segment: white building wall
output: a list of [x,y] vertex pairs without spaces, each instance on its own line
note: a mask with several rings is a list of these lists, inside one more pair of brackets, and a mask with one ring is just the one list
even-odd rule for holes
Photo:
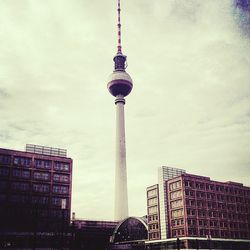
[[185,170],[181,169],[164,166],[163,166],[158,169],[158,173],[159,193],[159,201],[160,221],[160,227],[161,239],[165,239],[167,238],[168,224],[168,220],[166,208],[167,204],[165,182],[166,181],[173,178],[181,175],[181,174],[186,172]]

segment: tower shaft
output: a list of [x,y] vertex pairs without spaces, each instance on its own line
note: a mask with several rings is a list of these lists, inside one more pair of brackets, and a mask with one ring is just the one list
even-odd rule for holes
[[116,108],[116,155],[115,178],[115,220],[122,220],[128,217],[128,204],[127,185],[127,181],[126,158],[126,154],[125,131],[124,108],[125,100],[123,95],[117,95],[115,100]]
[[112,95],[116,97],[115,101],[116,107],[116,154],[115,177],[115,213],[114,219],[118,221],[122,220],[128,217],[128,204],[127,181],[126,158],[125,128],[124,115],[124,107],[125,101],[124,97],[129,95],[133,87],[133,82],[130,76],[126,71],[126,56],[122,54],[121,37],[121,27],[120,10],[121,12],[120,4],[120,0],[118,0],[118,41],[117,52],[113,59],[114,63],[114,69],[113,73],[109,77],[107,86],[109,91]]

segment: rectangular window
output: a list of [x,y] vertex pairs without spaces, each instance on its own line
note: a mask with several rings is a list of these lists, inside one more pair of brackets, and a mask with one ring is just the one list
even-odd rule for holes
[[148,197],[155,196],[157,195],[157,189],[153,189],[153,190],[148,191]]
[[38,172],[34,172],[34,179],[39,180],[50,180],[50,174],[48,173]]
[[68,175],[54,174],[53,176],[53,180],[58,182],[62,182],[67,183],[69,182],[69,176]]
[[11,189],[14,190],[21,191],[25,191],[29,190],[29,183],[23,182],[14,182],[12,183],[11,184]]
[[69,172],[69,163],[61,162],[54,162],[54,170],[60,171],[64,171]]
[[181,190],[173,192],[172,191],[170,195],[171,199],[173,199],[178,198],[182,196]]
[[158,207],[156,206],[152,206],[154,207],[150,207],[149,210],[148,208],[149,214],[153,214],[158,212]]
[[27,157],[15,156],[14,159],[14,165],[24,166],[29,167],[31,164],[32,159]]
[[10,164],[11,160],[11,156],[7,155],[2,155],[1,153],[0,158],[0,164]]
[[180,198],[180,200],[172,201],[171,204],[171,208],[175,208],[178,207],[183,206],[183,202]]
[[22,177],[25,178],[30,178],[30,171],[26,170],[22,170]]
[[66,208],[68,205],[68,199],[64,198],[56,197],[52,197],[52,205],[56,206],[60,206],[60,208],[62,204],[62,200],[66,200]]
[[29,179],[30,177],[30,172],[29,170],[19,169],[13,169],[12,172],[12,176],[16,178],[20,178]]
[[63,214],[63,212],[66,212],[61,209],[52,209],[51,211],[51,215],[54,217],[58,218],[62,218]]
[[2,176],[7,177],[9,174],[9,169],[5,167],[1,167],[0,170],[0,176]]
[[172,211],[172,218],[175,218],[183,216],[183,209],[180,209]]
[[45,184],[33,184],[33,191],[38,192],[44,193],[49,192],[49,185]]
[[158,202],[157,198],[152,198],[148,200],[148,204],[149,206],[157,204],[157,200]]
[[10,197],[10,201],[13,203],[25,203],[29,202],[29,197],[25,195],[11,195]]
[[35,167],[38,168],[42,169],[46,169],[50,170],[52,165],[52,161],[50,160],[35,159]]
[[45,196],[32,196],[32,203],[35,204],[43,204],[41,205],[45,204],[48,204],[49,202],[49,198]]
[[53,188],[53,193],[64,194],[68,194],[69,192],[69,187],[67,186],[60,186],[54,185]]
[[170,190],[174,190],[180,188],[181,186],[181,181],[176,181],[178,182],[171,183],[170,186]]

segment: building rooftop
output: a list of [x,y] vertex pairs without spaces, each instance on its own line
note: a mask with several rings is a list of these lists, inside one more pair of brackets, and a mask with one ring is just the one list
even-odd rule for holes
[[46,155],[52,156],[67,157],[67,150],[65,149],[56,148],[44,146],[31,144],[26,144],[26,152],[32,153],[36,153]]

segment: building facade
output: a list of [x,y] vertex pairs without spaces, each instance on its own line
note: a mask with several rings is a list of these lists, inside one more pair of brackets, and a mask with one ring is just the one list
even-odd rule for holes
[[161,239],[160,228],[160,217],[159,198],[159,185],[157,184],[147,188],[147,207],[148,231],[148,238],[151,240]]
[[164,205],[168,203],[167,198],[167,194],[166,181],[167,181],[175,177],[179,176],[183,173],[185,173],[185,170],[166,166],[163,166],[158,169],[158,173],[159,193],[159,201],[160,221],[160,227],[161,239],[165,239],[169,237],[168,231],[169,233],[168,227],[169,223],[168,220],[167,209],[168,209],[166,205]]
[[99,220],[74,219],[73,220],[72,218],[73,238],[73,249],[82,250],[106,250],[108,247],[111,238],[115,229],[119,222]]
[[246,187],[239,183],[229,182],[223,182],[213,181],[206,177],[188,174],[181,174],[183,175],[167,181],[168,197],[168,213],[170,228],[169,232],[171,237],[179,237],[183,236],[188,237],[205,237],[214,238],[237,239],[250,239],[250,187]]
[[185,170],[166,166],[161,166],[158,170],[158,182],[159,184],[151,186],[147,188],[147,207],[149,230],[149,239],[154,240],[161,239],[165,239],[169,237],[168,232],[168,223],[167,208],[165,204],[167,204],[167,196],[166,181],[171,179],[177,176],[179,176],[183,173],[185,173]]
[[58,149],[33,145],[27,145],[26,151],[19,151],[0,148],[0,232],[35,232],[37,235],[40,232],[52,232],[60,231],[69,224],[70,220],[71,196],[72,170],[72,159],[66,156],[66,151]]
[[[212,239],[216,238],[221,239],[235,239],[250,240],[250,187],[243,186],[243,184],[231,182],[221,182],[210,180],[211,178],[183,173],[181,175],[165,181],[164,189],[166,194],[165,205],[166,214],[165,227],[168,238],[179,238],[184,237],[205,238]],[[161,226],[159,230],[158,228],[161,223],[161,209],[159,206],[160,201],[158,184],[147,188],[149,236],[149,240],[164,240],[161,236]],[[151,220],[152,216],[157,219],[156,223],[158,226],[150,226],[154,224]],[[154,214],[150,213],[154,210]],[[154,196],[149,196],[153,194],[154,192]],[[157,232],[155,231],[157,227]]]

